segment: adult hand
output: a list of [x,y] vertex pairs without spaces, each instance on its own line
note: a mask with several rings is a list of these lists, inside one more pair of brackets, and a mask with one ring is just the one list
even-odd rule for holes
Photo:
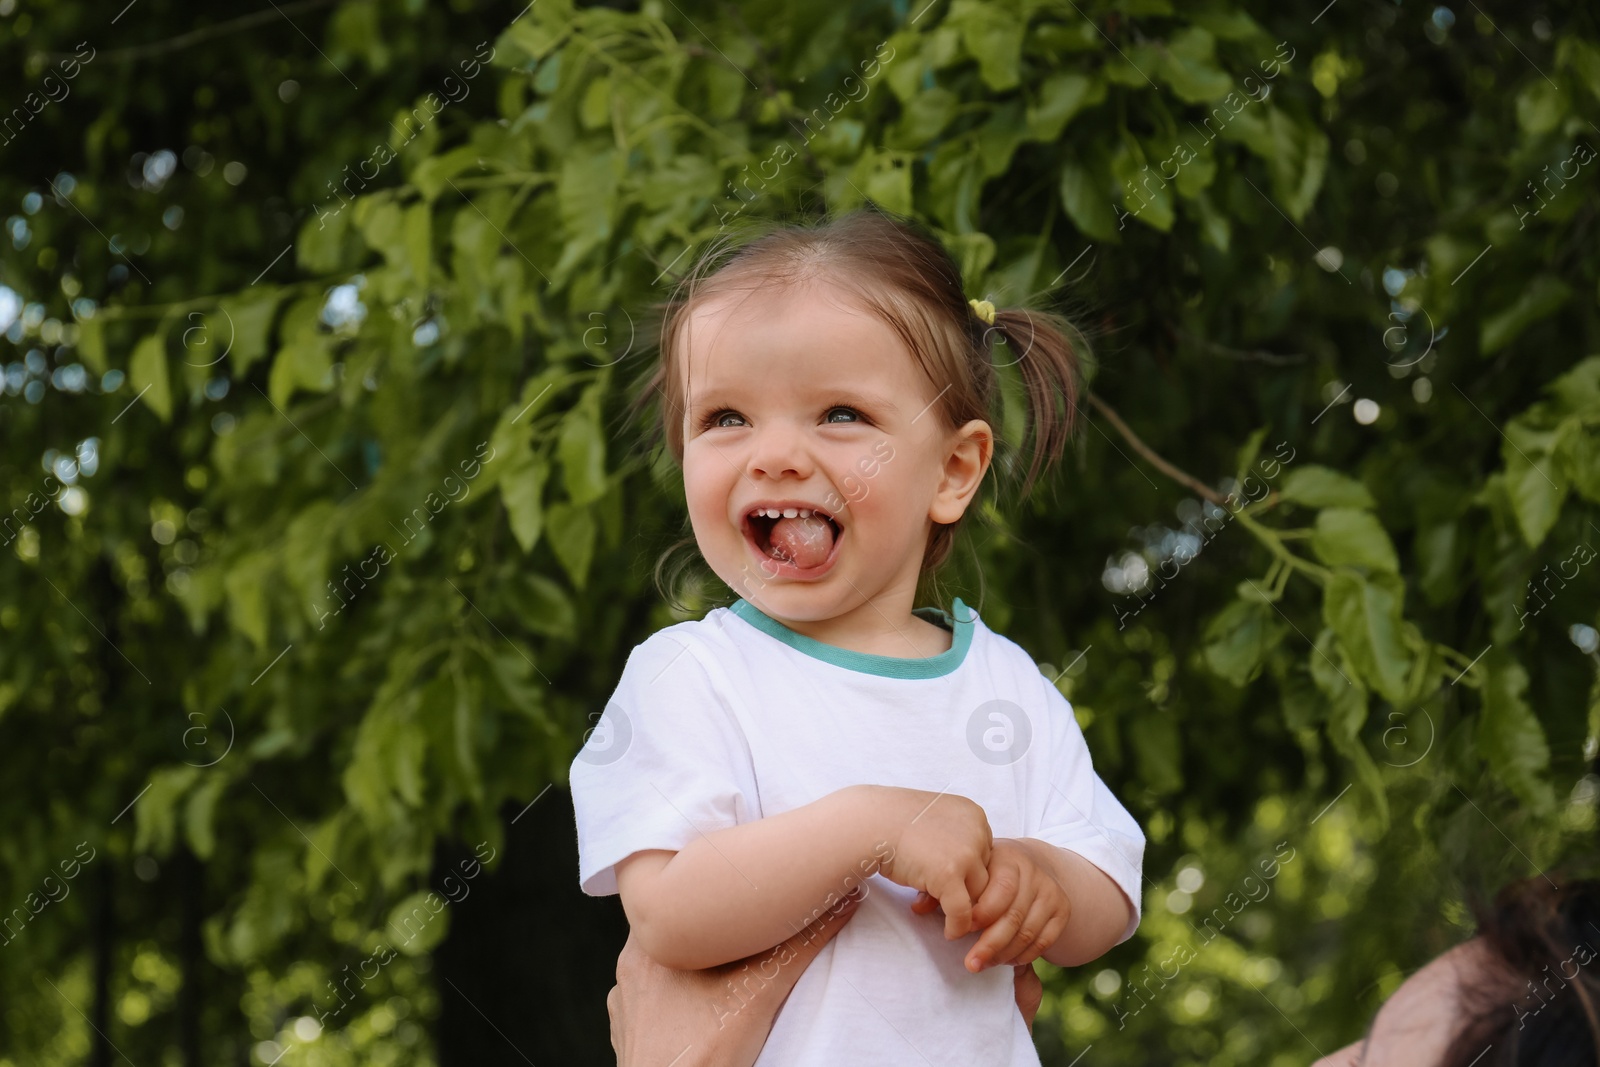
[[1014,993],[1016,1003],[1031,1035],[1034,1020],[1043,1000],[1043,988],[1042,981],[1031,965],[1015,965],[1014,974]]
[[[612,1043],[621,1067],[753,1067],[778,1012],[802,972],[854,914],[860,897],[847,897],[836,913],[826,913],[803,932],[772,949],[741,961],[701,971],[682,971],[662,967],[642,952],[631,935],[618,960],[616,985],[607,997]],[[1031,966],[1018,966],[1014,973],[1015,1000],[1030,1031],[1043,997],[1042,983]],[[730,981],[740,993],[730,992]]]
[[773,948],[733,963],[694,972],[665,968],[646,955],[631,934],[617,962],[617,984],[607,997],[612,1043],[621,1067],[752,1067],[767,1038],[777,1013],[803,971],[854,914],[861,896],[846,896],[834,912],[826,912],[805,930]]

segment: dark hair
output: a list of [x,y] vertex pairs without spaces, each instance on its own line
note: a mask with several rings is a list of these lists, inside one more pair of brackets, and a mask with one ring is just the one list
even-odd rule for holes
[[[957,428],[976,418],[999,425],[1000,381],[991,343],[998,335],[1013,353],[1027,395],[1024,439],[1018,446],[1027,459],[1021,491],[1025,496],[1039,475],[1059,458],[1073,430],[1078,405],[1079,350],[1087,348],[1081,334],[1059,315],[1018,308],[995,309],[992,325],[980,318],[965,294],[959,264],[929,231],[915,222],[871,206],[818,222],[779,226],[742,243],[729,236],[711,244],[660,307],[659,359],[636,402],[636,411],[660,395],[658,429],[675,461],[682,465],[684,396],[680,371],[684,339],[680,336],[690,312],[709,296],[823,281],[843,288],[896,332],[941,393],[934,404],[948,427]],[[934,526],[924,553],[922,570],[933,571],[949,557],[960,522]]]
[[1542,875],[1508,885],[1499,892],[1491,908],[1479,910],[1479,936],[1490,951],[1496,973],[1482,975],[1463,991],[1461,1016],[1466,1020],[1440,1062],[1446,1067],[1576,1067],[1596,1067],[1600,1061],[1600,968],[1591,966],[1600,955],[1600,880],[1554,882]]
[[[1458,987],[1458,1016],[1462,1023],[1437,1063],[1437,1067],[1597,1067],[1600,1063],[1600,975],[1592,965],[1600,954],[1600,880],[1555,881],[1543,874],[1505,885],[1487,908],[1481,900],[1474,904],[1484,963]],[[1356,1062],[1366,1062],[1365,1040]]]

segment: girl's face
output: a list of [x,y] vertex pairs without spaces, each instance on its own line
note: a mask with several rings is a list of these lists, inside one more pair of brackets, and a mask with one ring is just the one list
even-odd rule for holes
[[975,494],[992,453],[992,432],[979,420],[952,432],[934,406],[943,389],[930,381],[906,346],[887,324],[854,306],[846,292],[821,282],[709,298],[684,323],[684,475],[689,514],[699,549],[717,576],[770,616],[792,622],[822,622],[861,612],[909,613],[931,524],[955,522]]

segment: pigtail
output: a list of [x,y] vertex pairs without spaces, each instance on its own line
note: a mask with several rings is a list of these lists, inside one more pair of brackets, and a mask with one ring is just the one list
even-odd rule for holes
[[994,351],[988,339],[998,332],[1012,354],[1012,363],[996,363],[996,368],[1015,366],[1022,377],[1026,395],[1026,431],[1019,448],[1028,458],[1021,492],[1026,495],[1040,475],[1060,458],[1077,422],[1080,381],[1079,335],[1066,320],[1048,313],[1022,309],[995,310],[993,324],[984,333],[985,346],[993,359]]

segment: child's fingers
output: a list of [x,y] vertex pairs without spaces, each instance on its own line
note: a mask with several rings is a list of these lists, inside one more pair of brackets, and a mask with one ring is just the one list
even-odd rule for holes
[[924,915],[929,914],[938,908],[939,902],[925,891],[919,891],[918,895],[911,907],[915,914]]
[[[997,953],[991,962],[996,965],[1008,963],[1015,964],[1030,962],[1053,943],[1065,921],[1065,916],[1059,916],[1061,922],[1056,922],[1059,913],[1043,898],[1034,901],[1012,939]],[[1028,952],[1034,952],[1034,956],[1028,956]]]
[[1066,913],[1057,913],[1045,925],[1038,938],[1012,961],[1015,964],[1030,964],[1036,959],[1040,958],[1059,938],[1070,917],[1070,910]]
[[1013,899],[999,918],[985,929],[979,939],[967,955],[965,962],[966,968],[974,973],[1001,960],[1001,953],[1013,944],[1022,930],[1027,929],[1028,939],[1024,945],[1032,940],[1037,928],[1026,928],[1026,921],[1035,902],[1033,894],[1022,894]]
[[939,906],[945,913],[945,936],[949,941],[963,936],[972,929],[972,897],[966,884],[959,880],[952,880],[948,886],[937,892],[937,899]]
[[1021,890],[1023,879],[1022,872],[1012,863],[996,865],[982,892],[973,905],[973,925],[979,928],[987,928],[1000,919]]

